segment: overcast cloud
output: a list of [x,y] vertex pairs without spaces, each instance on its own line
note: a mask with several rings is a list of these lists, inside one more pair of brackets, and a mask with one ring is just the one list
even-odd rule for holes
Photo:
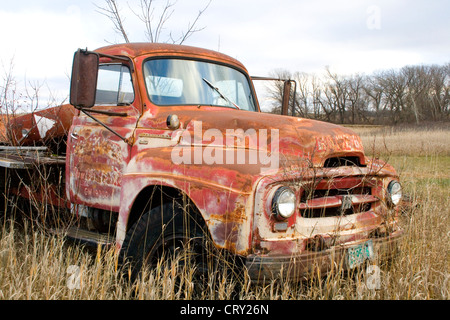
[[[220,51],[236,58],[246,65],[252,75],[264,76],[276,69],[320,73],[328,66],[334,71],[342,74],[371,73],[377,70],[396,68],[414,64],[442,64],[450,62],[450,1],[443,0],[377,1],[346,0],[342,1],[322,0],[307,1],[291,0],[212,0],[211,4],[198,23],[204,30],[193,35],[186,44]],[[122,42],[120,35],[114,32],[109,20],[97,12],[94,4],[103,5],[103,0],[30,0],[10,1],[0,0],[0,30],[2,42],[0,53],[0,69],[3,75],[13,58],[15,75],[21,84],[31,81],[45,81],[47,86],[62,100],[67,94],[73,53],[79,47],[93,49],[115,42]],[[209,0],[177,0],[176,10],[166,27],[176,35],[193,20],[199,9],[207,4]],[[142,24],[130,13],[129,6],[137,7],[139,0],[118,0],[125,17],[124,23],[131,41],[146,41]],[[165,0],[160,0],[155,2],[164,5]]]

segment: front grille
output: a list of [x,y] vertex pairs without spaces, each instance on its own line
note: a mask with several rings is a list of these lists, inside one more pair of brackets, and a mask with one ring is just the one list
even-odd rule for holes
[[371,187],[354,187],[354,188],[342,189],[318,189],[306,190],[302,195],[301,201],[304,202],[308,200],[319,198],[336,196],[351,195],[371,195]]
[[330,217],[346,215],[368,211],[372,208],[372,205],[378,201],[378,198],[372,195],[372,189],[375,185],[374,181],[362,178],[339,178],[341,179],[323,180],[317,183],[313,183],[303,186],[300,204],[300,213],[303,218],[311,218]]

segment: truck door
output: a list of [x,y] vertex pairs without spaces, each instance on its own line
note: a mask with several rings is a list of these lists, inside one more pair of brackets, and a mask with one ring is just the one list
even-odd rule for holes
[[86,114],[82,112],[74,118],[68,139],[67,157],[69,157],[68,169],[66,173],[67,194],[72,203],[118,212],[119,210],[121,180],[123,172],[130,158],[131,147],[123,138],[133,141],[134,131],[141,112],[139,99],[134,88],[133,77],[128,65],[121,63],[100,64],[98,76],[95,105]]

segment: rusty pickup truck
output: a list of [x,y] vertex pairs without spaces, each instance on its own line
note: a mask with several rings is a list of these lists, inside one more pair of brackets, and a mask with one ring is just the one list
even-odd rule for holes
[[[377,257],[383,259],[395,254],[403,232],[398,220],[398,208],[403,194],[398,176],[392,165],[366,157],[359,137],[352,130],[337,125],[288,115],[292,80],[284,80],[285,92],[281,115],[261,113],[253,82],[264,78],[251,77],[244,66],[232,57],[214,51],[181,45],[134,43],[107,46],[94,51],[78,50],[74,56],[71,81],[70,104],[15,117],[4,121],[4,142],[0,149],[2,193],[7,197],[12,194],[44,201],[69,211],[77,222],[64,231],[67,236],[91,243],[115,246],[121,257],[129,260],[136,269],[191,242],[196,253],[204,252],[208,241],[215,248],[240,258],[253,281],[283,277],[298,279],[317,269],[323,274],[337,267],[353,268]],[[33,182],[36,177],[45,177],[47,183],[44,188]]]

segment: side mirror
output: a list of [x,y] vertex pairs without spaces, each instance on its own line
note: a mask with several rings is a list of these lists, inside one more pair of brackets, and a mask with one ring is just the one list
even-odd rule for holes
[[99,54],[85,50],[78,49],[74,55],[71,80],[70,97],[70,104],[76,107],[85,108],[90,108],[94,106],[96,97],[96,90],[98,73],[99,63]]
[[[281,111],[281,115],[289,115],[289,104],[291,97],[291,91],[293,96],[292,107],[292,108],[291,112],[293,116],[294,114],[296,95],[296,90],[297,84],[295,80],[289,79],[276,78],[266,77],[262,77],[252,76],[251,79],[254,80],[280,81],[284,82],[283,83],[283,88]],[[292,83],[294,86],[293,90],[292,88]]]
[[289,107],[291,88],[291,82],[290,80],[286,80],[284,81],[283,90],[282,109],[282,115],[288,115],[289,111]]

